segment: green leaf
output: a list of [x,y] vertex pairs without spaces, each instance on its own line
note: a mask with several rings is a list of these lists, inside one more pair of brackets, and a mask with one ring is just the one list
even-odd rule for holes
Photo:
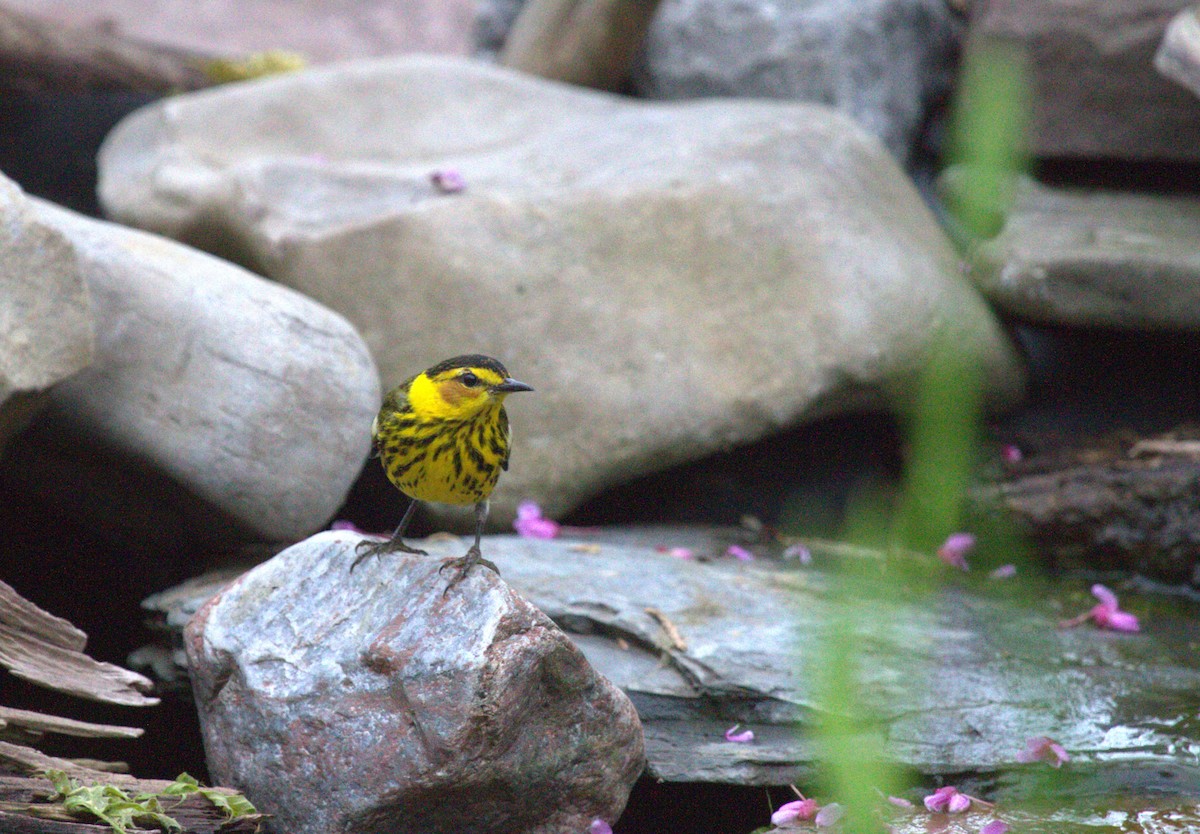
[[208,788],[202,788],[199,792],[225,813],[228,818],[233,818],[257,813],[255,806],[244,796],[239,793],[229,794],[221,792]]
[[73,814],[85,814],[95,817],[120,834],[128,834],[131,826],[156,826],[165,831],[182,831],[182,826],[174,819],[164,813],[157,797],[152,795],[142,795],[132,799],[123,789],[113,785],[82,786],[63,771],[51,770],[45,773],[51,782],[66,811]]

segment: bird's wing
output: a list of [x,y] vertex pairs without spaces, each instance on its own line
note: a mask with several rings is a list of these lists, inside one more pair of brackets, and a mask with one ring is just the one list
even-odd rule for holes
[[501,407],[499,418],[500,430],[504,439],[504,450],[501,462],[501,466],[503,470],[507,471],[509,467],[509,460],[511,445],[511,430],[506,411]]
[[409,410],[408,392],[416,376],[407,379],[398,386],[390,390],[385,396],[381,407],[372,424],[372,442],[373,446],[372,457],[379,457],[379,429],[381,423],[394,415]]

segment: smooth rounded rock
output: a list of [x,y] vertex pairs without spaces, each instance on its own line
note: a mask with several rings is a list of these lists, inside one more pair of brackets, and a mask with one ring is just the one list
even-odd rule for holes
[[[537,393],[508,400],[514,439],[511,467],[494,494],[492,520],[502,526],[526,496],[556,516],[609,486],[768,435],[809,419],[869,407],[903,407],[935,335],[945,332],[976,358],[992,405],[1010,405],[1023,392],[1023,371],[1012,345],[975,289],[962,277],[958,257],[909,180],[879,142],[848,118],[823,106],[746,100],[646,103],[531,78],[475,62],[405,58],[342,65],[168,99],[129,117],[110,135],[101,157],[101,196],[110,215],[224,252],[346,314],[369,342],[387,387],[447,357],[475,351],[494,356]],[[465,187],[448,193],[437,172],[451,172]]]
[[94,300],[97,323],[96,362],[52,391],[53,412],[75,424],[79,434],[148,464],[262,538],[273,540],[298,539],[325,524],[343,501],[369,450],[369,427],[379,401],[379,378],[362,339],[344,318],[305,297],[209,255],[155,235],[84,217],[41,201],[33,201],[33,215],[68,241]]
[[45,391],[90,364],[94,347],[92,302],[71,246],[60,232],[40,219],[17,184],[0,175],[0,249],[5,253],[0,262],[0,449],[45,403]]
[[1200,200],[1190,197],[1137,194],[1091,189],[1067,189],[1045,186],[1026,178],[1018,183],[1011,211],[998,237],[978,245],[972,273],[979,288],[1001,309],[1029,320],[1060,325],[1182,331],[1200,329]]

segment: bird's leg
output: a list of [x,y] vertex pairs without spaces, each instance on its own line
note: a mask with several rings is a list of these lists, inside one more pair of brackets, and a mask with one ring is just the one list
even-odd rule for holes
[[475,508],[476,523],[474,543],[463,557],[448,561],[442,565],[438,572],[452,566],[458,574],[447,584],[444,594],[461,581],[475,565],[482,565],[499,574],[497,566],[492,562],[482,557],[480,545],[481,537],[489,512],[489,502],[485,499],[476,503]]
[[358,564],[369,556],[392,552],[401,552],[427,556],[426,551],[411,547],[403,542],[403,535],[409,521],[418,503],[416,499],[412,499],[409,504],[399,524],[390,538],[381,542],[366,540],[360,541],[356,547],[356,557],[350,568],[351,573]]

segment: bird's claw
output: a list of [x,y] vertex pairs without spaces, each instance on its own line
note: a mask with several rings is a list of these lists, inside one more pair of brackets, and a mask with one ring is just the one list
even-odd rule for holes
[[397,538],[380,541],[362,540],[355,546],[356,557],[349,568],[352,573],[356,566],[368,557],[385,553],[400,552],[418,555],[428,555],[426,551],[409,546]]
[[498,567],[492,562],[482,557],[480,549],[473,545],[463,557],[446,561],[439,569],[439,573],[452,567],[456,570],[457,575],[450,580],[443,593],[443,597],[455,586],[464,579],[472,568],[477,565],[481,565],[490,569],[499,576]]

